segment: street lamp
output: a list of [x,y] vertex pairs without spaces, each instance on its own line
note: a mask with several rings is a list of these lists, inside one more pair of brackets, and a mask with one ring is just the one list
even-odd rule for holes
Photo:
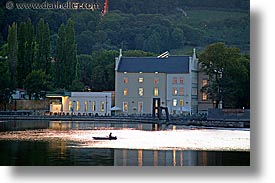
[[107,116],[107,95],[105,96],[106,98],[106,104],[105,102],[106,108],[105,106],[106,109],[105,116]]
[[218,87],[218,93],[220,97],[220,100],[218,104],[218,109],[222,109],[223,108],[222,106],[223,100],[222,102],[223,98],[223,74],[224,68],[219,68],[221,69],[214,69],[214,72],[219,74],[219,77],[220,81]]

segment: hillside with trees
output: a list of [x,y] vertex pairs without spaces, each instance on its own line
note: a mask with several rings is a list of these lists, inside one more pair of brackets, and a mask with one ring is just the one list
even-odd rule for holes
[[[153,0],[149,1],[141,0],[109,0],[108,13],[103,16],[101,12],[103,8],[104,0],[92,0],[88,1],[80,0],[79,2],[97,3],[101,9],[93,11],[89,10],[47,9],[9,10],[5,8],[5,2],[0,2],[0,56],[1,76],[0,93],[1,101],[6,101],[11,95],[12,91],[16,88],[24,88],[36,98],[44,97],[45,92],[68,91],[78,91],[89,90],[93,91],[114,90],[114,59],[119,53],[119,49],[123,50],[123,56],[155,56],[167,50],[173,55],[191,54],[192,49],[196,48],[199,54],[203,53],[208,45],[218,42],[222,42],[226,45],[240,50],[240,54],[249,58],[250,47],[249,0],[232,0],[228,1],[210,0]],[[35,86],[34,81],[40,81],[41,85]],[[35,1],[31,0],[27,2],[44,2],[43,0]],[[15,2],[26,2],[21,0]],[[40,92],[36,88],[41,88]]]

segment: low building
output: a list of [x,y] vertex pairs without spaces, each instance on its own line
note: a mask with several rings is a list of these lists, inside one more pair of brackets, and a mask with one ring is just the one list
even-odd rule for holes
[[78,115],[84,115],[105,116],[110,116],[111,114],[111,110],[112,92],[65,92],[64,94],[60,95],[53,94],[45,96],[50,100],[51,100],[50,108],[50,112],[54,114],[58,114],[71,115],[71,114]]
[[27,91],[23,89],[16,89],[14,93],[12,94],[12,98],[15,100],[21,100],[28,99]]

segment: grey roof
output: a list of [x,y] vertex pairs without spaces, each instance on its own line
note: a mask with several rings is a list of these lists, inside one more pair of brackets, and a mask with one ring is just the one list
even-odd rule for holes
[[145,57],[121,57],[117,70],[118,72],[122,72],[139,73],[137,72],[152,73],[156,72],[163,73],[171,73],[169,74],[176,73],[188,73],[189,71],[189,56],[170,56],[167,58]]

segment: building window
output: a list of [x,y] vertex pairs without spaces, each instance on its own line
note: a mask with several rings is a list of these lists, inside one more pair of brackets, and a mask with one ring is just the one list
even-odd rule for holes
[[128,112],[128,102],[123,102],[123,112]]
[[128,88],[125,88],[124,91],[124,96],[127,96],[128,94]]
[[173,99],[173,105],[174,107],[177,106],[177,99]]
[[180,106],[182,107],[184,104],[184,100],[182,99],[180,99]]
[[180,93],[178,94],[183,95],[184,95],[184,88],[182,86],[180,89]]
[[69,110],[72,111],[73,111],[72,101],[69,101]]
[[88,110],[88,101],[85,101],[85,112],[89,111]]
[[138,90],[140,96],[143,96],[144,95],[144,91],[143,88],[139,88],[139,92]]
[[180,84],[184,84],[184,77],[180,77]]
[[78,111],[80,111],[80,101],[77,101],[76,104],[77,104],[76,109]]
[[139,77],[138,81],[140,82],[138,83],[143,83],[144,79],[143,77]]
[[143,113],[143,102],[138,102],[138,113]]
[[208,99],[206,92],[202,92],[202,100],[205,101]]
[[101,104],[101,112],[104,112],[105,110],[105,106],[104,108],[105,104],[104,106],[104,101],[102,101]]
[[158,88],[154,88],[154,96],[158,96],[159,94],[159,89]]
[[159,83],[159,79],[158,78],[154,78],[154,84],[158,84]]
[[173,95],[177,95],[178,93],[178,92],[177,88],[173,88]]
[[128,84],[128,78],[126,76],[124,79],[124,84]]
[[208,82],[206,79],[203,79],[202,82],[202,87],[206,86]]
[[92,103],[92,111],[96,111],[96,102],[94,100]]
[[177,77],[173,77],[173,84],[177,84]]

